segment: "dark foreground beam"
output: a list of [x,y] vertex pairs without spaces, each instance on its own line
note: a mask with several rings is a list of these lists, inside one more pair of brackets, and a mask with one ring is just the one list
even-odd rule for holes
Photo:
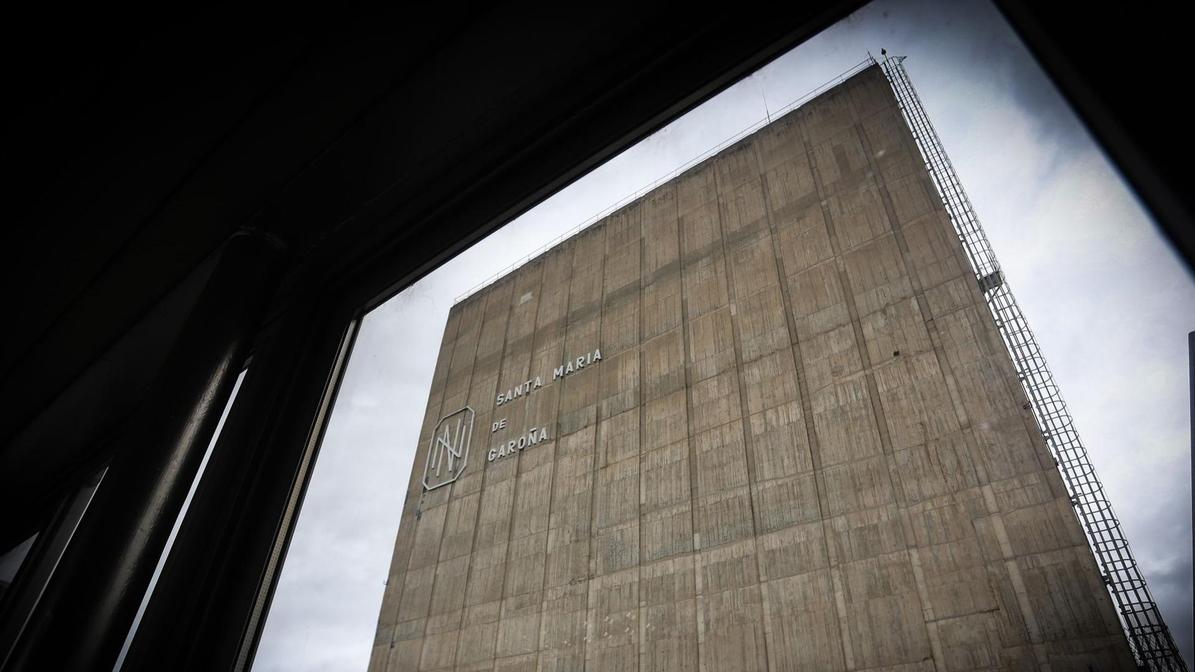
[[122,441],[94,498],[29,622],[7,670],[83,670],[110,669],[114,663],[244,361],[266,306],[274,293],[283,263],[282,246],[273,238],[256,234],[239,234],[231,238],[148,399],[137,414],[129,435]]

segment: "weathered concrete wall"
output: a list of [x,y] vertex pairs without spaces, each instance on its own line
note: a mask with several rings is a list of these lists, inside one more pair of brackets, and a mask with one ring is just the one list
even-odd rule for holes
[[[379,623],[371,670],[814,670],[1133,669],[1125,640],[1050,455],[1042,442],[994,325],[885,80],[874,66],[581,233],[454,308],[445,331]],[[467,467],[455,483],[425,493],[420,481],[436,421],[467,404],[477,414]],[[548,439],[489,462],[486,453],[535,427],[548,427]],[[553,369],[599,348],[602,359],[554,381]],[[496,396],[539,376],[544,384],[497,406]]]

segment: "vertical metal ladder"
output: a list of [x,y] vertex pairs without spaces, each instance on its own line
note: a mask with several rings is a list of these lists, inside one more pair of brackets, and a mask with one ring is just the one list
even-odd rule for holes
[[878,61],[893,90],[939,194],[965,250],[977,280],[1009,352],[1043,436],[1056,461],[1118,613],[1139,668],[1144,670],[1187,672],[1187,668],[1149,590],[1122,529],[1077,432],[1072,419],[1035,338],[1006,281],[980,223],[904,69],[902,56]]

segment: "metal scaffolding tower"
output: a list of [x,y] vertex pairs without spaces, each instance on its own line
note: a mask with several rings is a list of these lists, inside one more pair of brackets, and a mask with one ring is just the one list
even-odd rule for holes
[[944,205],[961,240],[977,280],[1009,352],[1043,436],[1056,461],[1114,603],[1140,669],[1187,672],[1187,668],[1149,590],[1122,529],[1077,432],[1072,419],[1035,338],[1013,296],[978,219],[906,73],[900,56],[878,62],[890,83]]

